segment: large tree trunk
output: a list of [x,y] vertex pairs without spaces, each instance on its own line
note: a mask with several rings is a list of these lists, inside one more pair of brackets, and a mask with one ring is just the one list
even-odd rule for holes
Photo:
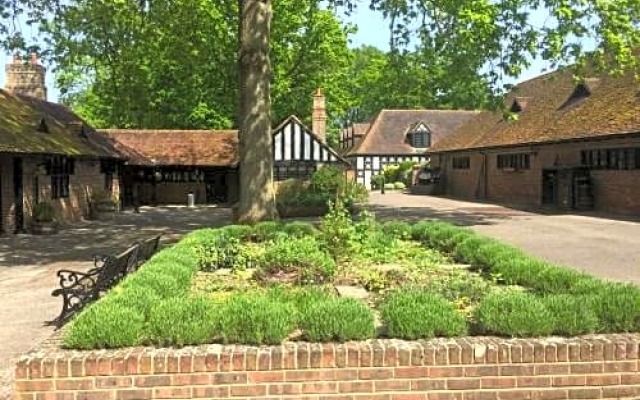
[[239,60],[240,78],[240,118],[239,123],[240,135],[240,198],[236,212],[236,221],[243,223],[251,223],[275,218],[276,212],[274,192],[272,183],[273,163],[270,106],[270,78],[269,43],[271,15],[271,0],[239,0],[240,10],[240,24],[239,28],[240,40]]

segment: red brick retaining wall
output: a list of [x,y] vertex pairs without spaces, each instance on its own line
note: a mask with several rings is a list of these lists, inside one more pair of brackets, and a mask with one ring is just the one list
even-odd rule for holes
[[237,398],[258,399],[353,400],[357,399],[402,400],[430,400],[453,399],[468,400],[637,398],[640,394],[639,353],[640,335],[609,335],[578,339],[511,340],[491,338],[476,338],[411,342],[384,340],[343,344],[317,344],[295,343],[271,347],[226,346],[212,345],[174,349],[135,348],[122,350],[81,352],[60,350],[50,346],[35,350],[23,357],[16,366],[14,398],[18,400],[90,400],[198,398],[217,399]]

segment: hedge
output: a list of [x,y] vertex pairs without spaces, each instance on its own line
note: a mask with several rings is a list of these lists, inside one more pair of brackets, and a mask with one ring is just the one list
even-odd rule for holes
[[[256,242],[270,240],[294,255],[296,243],[305,246],[304,254],[314,268],[322,279],[329,278],[335,268],[330,259],[312,250],[317,230],[308,224],[261,223],[253,227],[234,225],[218,229],[205,229],[188,234],[175,246],[160,250],[137,272],[128,276],[99,301],[89,306],[69,324],[63,335],[63,346],[81,349],[122,347],[149,344],[178,346],[216,341],[230,343],[277,344],[298,330],[307,340],[347,340],[374,337],[371,311],[358,302],[337,300],[331,291],[315,287],[293,289],[277,288],[234,295],[226,303],[190,296],[192,280],[199,268],[196,247],[214,244],[224,237]],[[442,222],[426,221],[411,225],[400,222],[371,225],[384,237],[414,239],[470,265],[482,274],[507,284],[525,286],[525,292],[504,290],[482,297],[474,313],[471,327],[448,300],[426,289],[408,289],[393,293],[382,303],[381,315],[391,337],[410,339],[461,335],[471,329],[481,332],[508,336],[571,335],[594,332],[613,333],[640,331],[640,289],[635,286],[605,281],[534,258],[511,246],[478,235],[468,229]]]

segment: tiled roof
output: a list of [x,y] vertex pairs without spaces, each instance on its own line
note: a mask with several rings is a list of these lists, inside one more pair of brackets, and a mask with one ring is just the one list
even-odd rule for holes
[[586,79],[582,87],[574,80],[571,70],[562,70],[535,78],[517,85],[506,97],[505,104],[508,111],[516,100],[523,109],[515,118],[505,118],[502,112],[483,112],[476,118],[461,126],[450,135],[435,144],[429,152],[451,151],[465,149],[507,146],[599,137],[640,131],[640,85],[631,74],[621,77],[601,76],[597,78]]
[[354,136],[360,136],[365,135],[371,124],[369,123],[356,123],[354,124],[353,125],[353,132]]
[[[99,134],[78,116],[62,105],[48,102],[27,96],[12,94],[5,90],[0,89],[0,152],[11,153],[50,154],[112,158],[121,158],[112,141]],[[46,129],[40,129],[43,121]]]
[[356,148],[362,141],[367,131],[371,125],[370,123],[354,123],[342,129],[341,133],[342,137],[342,140],[347,140],[345,139],[353,134],[353,145],[348,147],[344,147],[339,149],[340,154],[344,156],[348,156],[352,149]]
[[238,164],[238,132],[234,130],[142,130],[111,129],[99,131],[117,142],[119,149],[127,158],[130,165],[180,165],[203,166],[234,166]]
[[409,127],[419,122],[423,122],[430,129],[432,143],[436,143],[459,126],[477,115],[477,111],[437,110],[382,110],[374,119],[362,141],[348,152],[347,157],[359,154],[416,154],[422,151],[406,143],[406,135]]

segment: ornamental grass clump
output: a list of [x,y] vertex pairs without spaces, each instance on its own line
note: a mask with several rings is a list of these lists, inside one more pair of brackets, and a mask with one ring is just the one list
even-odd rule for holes
[[62,337],[63,347],[77,349],[119,348],[140,345],[145,322],[145,317],[137,309],[126,307],[109,297],[105,299],[88,307],[74,319],[71,328],[66,330]]
[[407,240],[411,238],[411,226],[409,223],[401,221],[391,221],[384,223],[381,227],[382,233],[396,239],[400,239]]
[[254,230],[252,226],[248,225],[230,225],[216,230],[221,235],[234,238],[241,240],[247,240],[252,234]]
[[504,244],[493,239],[483,238],[484,242],[479,245],[475,251],[475,252],[467,255],[466,261],[491,273],[498,273],[495,270],[496,265],[501,262],[508,262],[515,259],[523,257],[524,253],[518,249]]
[[316,239],[312,237],[294,238],[287,237],[276,241],[268,246],[261,259],[259,268],[255,276],[262,280],[279,280],[290,281],[302,284],[322,283],[330,281],[335,274],[336,264],[329,254],[321,250]]
[[[154,271],[148,269],[142,270],[126,278],[121,285],[123,290],[133,292],[141,289],[150,290],[159,298],[166,298],[175,296],[181,293],[186,293],[189,288],[191,280],[191,275],[187,280],[184,276],[182,271],[178,273],[179,267],[168,264],[166,270],[158,269],[156,274]],[[171,271],[176,272],[176,275],[171,274]]]
[[389,337],[411,340],[426,339],[436,337],[450,337],[466,335],[467,329],[467,322],[464,316],[456,310],[453,304],[440,295],[428,291],[424,289],[409,288],[399,290],[391,294],[382,305],[381,310],[382,320],[387,329],[387,333]]
[[466,237],[456,246],[455,251],[455,258],[459,260],[463,260],[472,265],[478,266],[478,263],[475,257],[480,247],[487,242],[487,239],[476,235],[471,235]]
[[303,312],[313,304],[333,299],[336,297],[335,289],[331,286],[306,286],[302,287],[298,286],[278,285],[271,285],[266,292],[268,297],[273,300],[278,302],[292,304],[298,311]]
[[252,227],[251,240],[258,243],[273,240],[280,238],[285,234],[283,230],[283,226],[280,222],[272,221],[264,221],[256,224]]
[[481,333],[512,337],[527,337],[546,336],[552,333],[554,329],[554,318],[541,299],[530,293],[511,291],[490,294],[484,298],[474,312],[474,318]]
[[542,301],[544,305],[552,315],[554,323],[553,334],[565,336],[573,336],[596,332],[598,325],[598,317],[594,308],[593,298],[589,296],[580,296],[564,294],[545,296]]
[[226,343],[237,343],[257,345],[272,345],[281,343],[294,332],[298,318],[297,311],[291,303],[277,301],[260,292],[252,292],[233,296],[216,307],[216,326],[214,334],[216,340]]
[[154,345],[163,346],[180,346],[205,343],[213,338],[215,330],[216,313],[211,300],[205,297],[175,297],[157,302],[151,309],[145,331],[146,340]]
[[314,236],[318,235],[318,231],[313,224],[305,222],[295,221],[283,226],[283,231],[288,235],[295,238],[301,238],[307,236]]
[[594,305],[599,321],[598,331],[605,333],[636,332],[640,331],[640,289],[634,285],[617,283],[604,283],[594,295]]
[[362,340],[371,338],[375,336],[375,325],[373,313],[365,304],[358,300],[347,298],[330,298],[323,301],[308,303],[306,308],[300,310],[300,327],[306,340],[316,342]]

